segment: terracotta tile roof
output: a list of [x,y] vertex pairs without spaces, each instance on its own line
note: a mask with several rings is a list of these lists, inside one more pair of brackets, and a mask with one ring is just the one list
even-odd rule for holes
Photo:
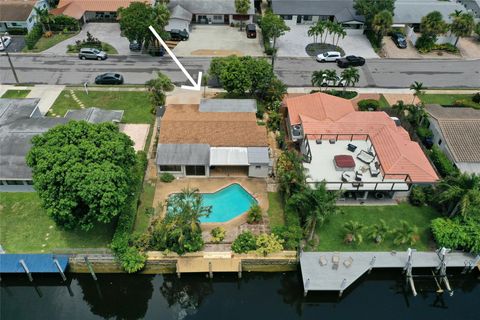
[[34,7],[36,3],[36,0],[0,0],[0,21],[24,21],[28,18]]
[[[291,125],[298,124],[300,123],[300,114],[308,116],[314,119],[321,120],[329,119],[333,121],[337,120],[350,112],[354,111],[353,105],[351,101],[322,93],[317,93],[313,94],[305,95],[294,97],[284,99],[284,103],[289,109],[289,116]],[[331,106],[332,104],[336,108],[327,108],[324,106]]]
[[147,0],[60,0],[56,8],[51,10],[50,12],[55,15],[63,14],[72,17],[76,19],[80,19],[87,11],[93,12],[97,11],[102,12],[115,12],[121,7],[127,8],[132,2],[142,2],[151,3]]
[[207,112],[198,112],[199,105],[169,105],[161,121],[161,125],[159,143],[166,144],[208,144],[213,147],[255,147],[268,146],[266,128],[262,126],[257,125],[255,113]]
[[[383,169],[387,175],[401,175],[408,174],[414,182],[434,182],[438,180],[438,176],[418,144],[410,140],[408,133],[401,127],[396,125],[394,121],[384,112],[365,112],[355,111],[353,107],[349,110],[347,102],[339,103],[338,98],[334,100],[323,98],[308,96],[296,97],[293,105],[290,99],[285,99],[285,104],[288,109],[289,116],[293,113],[293,117],[297,117],[302,124],[304,133],[308,135],[321,134],[343,134],[348,135],[353,134],[369,136],[376,151]],[[314,95],[327,95],[321,92]],[[323,102],[331,100],[331,104]]]

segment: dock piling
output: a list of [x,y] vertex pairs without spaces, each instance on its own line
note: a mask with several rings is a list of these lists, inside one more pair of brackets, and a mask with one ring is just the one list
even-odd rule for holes
[[33,282],[33,278],[24,260],[22,259],[20,259],[19,262],[22,266],[25,272],[26,272],[30,282]]
[[209,278],[212,279],[213,277],[212,264],[210,260],[208,265],[209,269]]
[[344,290],[346,285],[347,280],[348,279],[344,278],[341,284],[339,293],[339,297],[342,297],[343,293]]
[[64,282],[66,281],[66,277],[64,273],[65,272],[63,272],[58,260],[55,258],[54,257],[53,261],[57,268]]
[[304,285],[304,296],[305,298],[308,293],[308,289],[310,281],[310,278],[308,278]]
[[373,256],[371,261],[370,262],[368,272],[368,274],[370,274],[376,261],[376,256]]
[[84,259],[87,266],[91,274],[93,279],[96,281],[97,281],[97,277],[94,271],[93,267],[88,259],[88,256],[84,256]]
[[176,266],[177,278],[179,278],[180,280],[181,276],[181,272],[180,274],[178,259],[176,262]]
[[238,266],[238,278],[241,279],[242,277],[242,260],[240,260]]

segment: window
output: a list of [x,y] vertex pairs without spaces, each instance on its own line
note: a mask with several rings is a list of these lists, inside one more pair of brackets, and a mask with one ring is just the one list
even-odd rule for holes
[[186,175],[193,176],[205,176],[205,166],[186,166]]
[[214,15],[213,18],[215,20],[223,20],[223,16],[219,15]]
[[438,144],[439,145],[441,145],[442,141],[443,140],[439,139]]
[[292,20],[293,18],[293,16],[291,15],[281,15],[281,18],[284,20]]
[[15,22],[12,22],[11,25],[13,26],[17,26],[19,25]]
[[166,165],[164,166],[160,166],[160,171],[173,172],[180,172],[181,170],[181,166],[177,165]]
[[23,185],[23,181],[21,180],[6,180],[8,186],[9,185]]
[[255,166],[255,169],[261,169],[261,166]]
[[312,21],[313,16],[309,15],[304,15],[303,18],[304,21]]
[[30,17],[28,21],[31,23],[33,21],[33,17]]
[[33,185],[33,181],[31,180],[26,180],[26,184],[29,185]]

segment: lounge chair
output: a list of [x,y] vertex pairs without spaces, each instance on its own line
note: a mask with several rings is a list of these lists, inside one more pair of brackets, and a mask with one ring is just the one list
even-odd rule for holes
[[343,263],[346,268],[348,268],[352,265],[353,261],[353,259],[350,255],[350,257],[346,259]]
[[364,150],[361,150],[359,154],[357,155],[357,159],[358,159],[363,162],[367,164],[370,164],[373,160],[374,162],[375,157],[373,154],[368,152]]
[[332,268],[333,270],[337,270],[339,266],[340,260],[340,258],[338,254],[334,254],[332,257],[332,264],[333,262]]
[[380,173],[379,167],[379,163],[377,162],[373,162],[369,164],[369,168],[371,176],[373,177],[377,177]]
[[328,263],[326,258],[324,258],[326,257],[322,255],[323,256],[320,256],[319,260],[319,264],[322,266],[328,265],[326,264]]

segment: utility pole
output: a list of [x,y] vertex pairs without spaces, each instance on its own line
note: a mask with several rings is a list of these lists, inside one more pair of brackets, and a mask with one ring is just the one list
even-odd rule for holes
[[0,35],[0,41],[4,49],[13,74],[15,78],[16,83],[19,84],[19,80],[17,75],[13,64],[10,58],[8,51],[7,52],[6,47],[3,40],[3,36]]

